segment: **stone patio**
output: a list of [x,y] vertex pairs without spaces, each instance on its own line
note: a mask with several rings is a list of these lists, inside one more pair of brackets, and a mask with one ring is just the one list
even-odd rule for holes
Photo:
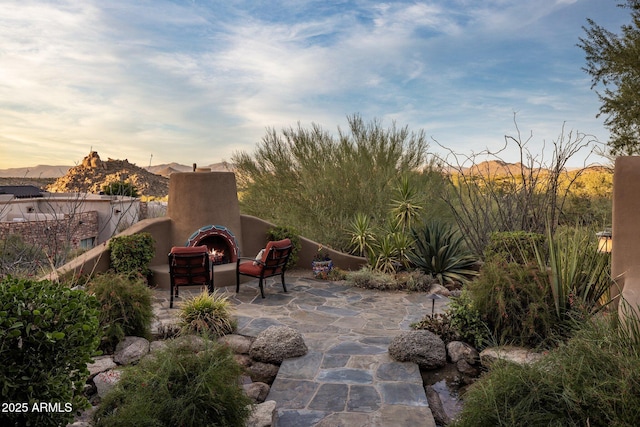
[[[286,274],[288,293],[284,293],[279,280],[268,279],[265,288],[266,299],[261,299],[256,280],[241,285],[238,295],[233,287],[218,289],[235,304],[239,334],[253,336],[272,325],[287,325],[301,332],[309,349],[306,356],[285,360],[282,364],[267,399],[277,401],[275,427],[334,426],[417,426],[436,427],[427,402],[418,365],[411,363],[400,363],[391,359],[387,350],[392,338],[432,311],[432,300],[426,299],[427,293],[385,292],[355,288],[339,282],[320,281],[312,278],[310,271],[293,271]],[[178,310],[168,308],[168,291],[157,291],[156,311],[161,323],[173,323]],[[436,300],[436,313],[441,313],[448,299]],[[200,291],[180,289],[181,297],[187,297]]]

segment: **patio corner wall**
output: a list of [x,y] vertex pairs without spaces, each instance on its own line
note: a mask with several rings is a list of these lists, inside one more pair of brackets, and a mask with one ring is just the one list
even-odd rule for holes
[[617,296],[621,290],[625,300],[635,308],[640,304],[640,156],[626,156],[616,158],[613,183],[612,248],[612,276],[616,283],[612,290],[612,296]]

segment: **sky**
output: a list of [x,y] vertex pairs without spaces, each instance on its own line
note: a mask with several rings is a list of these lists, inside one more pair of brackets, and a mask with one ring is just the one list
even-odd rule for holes
[[[457,0],[401,1],[291,0],[272,1],[232,0],[0,0],[0,169],[41,165],[75,165],[93,149],[103,158],[126,159],[142,167],[173,162],[203,165],[230,160],[234,152],[252,152],[268,130],[317,124],[332,132],[347,128],[347,117],[358,113],[365,121],[380,120],[385,128],[394,123],[427,134],[432,152],[443,153],[446,148],[466,155],[503,146],[506,135],[516,136],[518,128],[533,153],[544,153],[564,133],[592,135],[604,144],[610,135],[597,115],[600,103],[584,70],[584,52],[577,46],[588,17],[615,33],[630,20],[629,11],[615,6],[620,0]],[[584,149],[574,161],[582,162],[587,153]]]

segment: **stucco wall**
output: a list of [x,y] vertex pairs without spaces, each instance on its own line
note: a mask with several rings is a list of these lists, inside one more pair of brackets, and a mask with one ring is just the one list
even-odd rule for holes
[[617,284],[612,291],[613,296],[618,295],[618,288],[622,289],[622,293],[625,299],[634,307],[640,304],[640,156],[626,156],[616,158],[613,182],[613,211],[612,234],[612,275]]

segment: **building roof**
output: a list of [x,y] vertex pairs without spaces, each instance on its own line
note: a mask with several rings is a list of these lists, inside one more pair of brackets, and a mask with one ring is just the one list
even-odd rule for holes
[[18,198],[30,198],[43,197],[42,190],[32,185],[22,185],[20,186],[0,186],[0,194],[11,194]]

